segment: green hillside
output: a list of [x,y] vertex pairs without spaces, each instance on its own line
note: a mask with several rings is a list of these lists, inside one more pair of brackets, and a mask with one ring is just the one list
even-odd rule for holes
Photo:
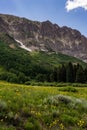
[[[83,67],[86,67],[87,64],[76,58],[61,54],[61,53],[56,54],[54,53],[36,52],[29,53],[23,49],[19,48],[16,46],[13,48],[9,47],[9,45],[5,43],[1,42],[0,43],[0,79],[2,80],[6,80],[10,82],[23,83],[30,80],[31,79],[38,79],[38,77],[43,75],[44,80],[48,78],[51,73],[53,73],[54,68],[63,65],[61,64],[65,64],[71,61],[74,64],[80,63]],[[39,76],[38,76],[36,75],[40,74]]]
[[32,58],[33,63],[35,61],[36,62],[43,65],[43,64],[46,65],[44,64],[54,66],[58,66],[62,64],[65,64],[69,62],[75,63],[79,63],[83,66],[85,67],[87,64],[80,60],[74,57],[59,53],[57,55],[55,52],[51,53],[39,52],[33,52],[30,54]]

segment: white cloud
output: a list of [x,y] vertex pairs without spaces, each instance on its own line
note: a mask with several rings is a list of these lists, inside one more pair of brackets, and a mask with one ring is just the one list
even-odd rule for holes
[[68,12],[69,11],[80,7],[85,9],[86,11],[87,9],[87,0],[67,0],[66,4],[66,8]]

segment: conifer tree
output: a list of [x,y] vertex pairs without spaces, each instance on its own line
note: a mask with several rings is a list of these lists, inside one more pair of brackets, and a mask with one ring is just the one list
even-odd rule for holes
[[73,70],[73,66],[71,62],[69,62],[66,68],[66,82],[74,82],[74,77]]
[[58,67],[55,67],[54,69],[53,76],[54,74],[53,78],[54,76],[54,81],[57,82],[58,80]]
[[84,71],[81,65],[80,65],[76,73],[76,82],[80,83],[84,83],[85,82],[85,78]]
[[62,66],[60,70],[60,78],[61,82],[66,82],[66,69],[63,63]]

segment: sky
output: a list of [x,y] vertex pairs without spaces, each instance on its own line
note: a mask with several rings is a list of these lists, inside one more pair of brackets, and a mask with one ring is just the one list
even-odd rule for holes
[[43,22],[41,21],[46,21],[48,20],[59,25],[60,27],[65,26],[72,27],[70,28],[76,29],[80,31],[83,36],[84,34],[87,38],[87,0],[0,0],[0,13],[3,14],[9,14],[18,16],[27,18],[31,20],[38,21]]

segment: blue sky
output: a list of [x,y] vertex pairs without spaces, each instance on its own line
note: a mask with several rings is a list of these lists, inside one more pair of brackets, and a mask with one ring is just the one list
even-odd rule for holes
[[40,21],[44,21],[49,20],[53,23],[57,23],[60,26],[66,26],[70,27],[74,29],[77,29],[83,34],[87,37],[87,5],[87,0],[0,0],[0,13],[5,14],[11,14],[22,17],[25,17],[32,20]]

